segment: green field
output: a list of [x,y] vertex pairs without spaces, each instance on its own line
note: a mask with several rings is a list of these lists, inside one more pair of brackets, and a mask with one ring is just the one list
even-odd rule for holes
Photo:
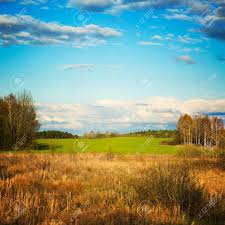
[[166,138],[161,138],[139,137],[117,137],[115,138],[93,139],[39,139],[35,141],[40,147],[44,151],[48,152],[53,150],[57,152],[102,152],[125,153],[139,153],[160,154],[173,154],[177,152],[177,146],[161,145],[161,141],[168,141],[172,139]]

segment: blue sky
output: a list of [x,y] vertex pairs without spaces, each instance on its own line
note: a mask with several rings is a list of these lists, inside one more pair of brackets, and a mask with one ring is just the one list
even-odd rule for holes
[[141,129],[173,128],[179,115],[185,112],[192,113],[203,112],[201,113],[217,112],[221,115],[225,110],[225,4],[223,0],[210,1],[198,0],[194,1],[178,0],[71,0],[64,1],[28,0],[16,1],[12,0],[0,0],[0,55],[1,59],[0,76],[1,81],[0,90],[1,95],[18,92],[24,89],[31,91],[37,106],[38,113],[43,129],[60,129],[81,133],[91,130],[117,130],[123,132]]

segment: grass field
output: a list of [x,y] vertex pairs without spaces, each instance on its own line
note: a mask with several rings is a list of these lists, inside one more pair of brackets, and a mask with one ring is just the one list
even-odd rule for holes
[[57,152],[101,152],[124,153],[139,153],[160,154],[173,154],[177,152],[177,146],[161,145],[161,141],[168,141],[172,139],[166,138],[162,138],[140,137],[118,137],[116,138],[94,139],[40,139],[36,140],[36,141],[42,150],[47,152],[53,150]]
[[171,155],[159,155],[155,156],[144,154],[136,155],[106,154],[102,153],[52,154],[16,153],[14,154],[0,154],[0,225],[7,225],[114,225],[224,225],[225,217],[225,171],[218,167],[216,161],[211,158],[199,159],[184,159]]

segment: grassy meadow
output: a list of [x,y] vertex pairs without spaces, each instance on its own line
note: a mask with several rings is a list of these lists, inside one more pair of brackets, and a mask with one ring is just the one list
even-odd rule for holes
[[95,153],[107,152],[127,154],[128,153],[133,154],[137,153],[162,154],[175,154],[177,151],[177,147],[169,145],[162,145],[161,142],[164,141],[170,141],[170,138],[163,138],[141,137],[118,137],[114,138],[90,139],[39,139],[35,141],[43,151],[49,152],[51,149],[57,152],[91,152],[89,153],[97,152]]
[[184,159],[176,156],[162,155],[152,156],[144,154],[140,155],[102,153],[50,154],[19,153],[21,154],[0,154],[0,225],[16,224],[23,225],[27,224],[34,225],[66,225],[70,224],[79,225],[189,225],[224,225],[225,217],[225,196],[224,192],[225,184],[225,171],[217,167],[216,160],[207,158],[203,159],[194,158]]
[[93,139],[36,139],[36,144],[41,150],[1,152],[0,157],[0,225],[83,225],[225,225],[225,169],[224,158],[219,159],[205,152],[200,148],[163,145],[162,142],[169,142],[171,138],[133,137],[119,137],[115,138]]

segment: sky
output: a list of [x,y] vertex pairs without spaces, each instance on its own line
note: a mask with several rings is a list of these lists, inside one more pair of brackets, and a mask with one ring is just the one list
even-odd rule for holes
[[225,118],[225,0],[208,1],[202,0],[68,0],[61,1],[57,0],[0,0],[0,95],[4,96],[10,93],[19,93],[25,89],[31,92],[35,102],[42,130],[52,129],[69,131],[78,134],[90,131],[111,131],[126,132],[150,129],[174,129],[178,118],[183,113],[205,113],[211,115],[219,115]]

